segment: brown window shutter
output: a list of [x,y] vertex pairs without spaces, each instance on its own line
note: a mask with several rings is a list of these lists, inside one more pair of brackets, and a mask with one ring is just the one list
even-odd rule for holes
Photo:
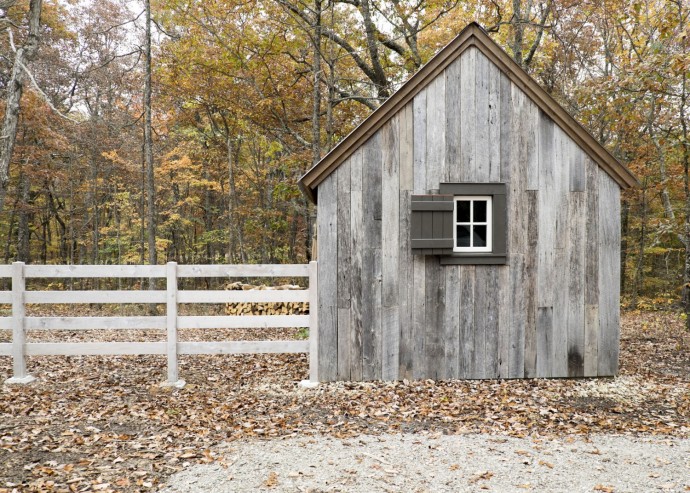
[[453,249],[453,220],[454,200],[453,195],[411,195],[411,247],[413,254],[444,255],[452,253]]

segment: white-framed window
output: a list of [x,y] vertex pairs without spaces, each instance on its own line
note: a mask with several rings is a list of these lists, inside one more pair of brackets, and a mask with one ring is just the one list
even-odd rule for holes
[[492,196],[457,196],[454,201],[454,212],[453,243],[455,252],[492,252]]

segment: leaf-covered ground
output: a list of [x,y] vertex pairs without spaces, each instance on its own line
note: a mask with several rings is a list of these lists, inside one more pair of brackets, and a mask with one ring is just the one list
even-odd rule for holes
[[[253,437],[275,437],[309,434],[329,434],[340,437],[387,432],[430,430],[445,433],[495,432],[516,436],[604,433],[690,436],[690,337],[677,315],[666,313],[626,313],[623,318],[621,364],[621,376],[615,379],[538,380],[369,383],[334,383],[310,390],[298,389],[297,383],[308,375],[306,356],[196,356],[181,359],[180,373],[188,384],[183,390],[158,387],[166,372],[163,357],[45,357],[29,359],[29,371],[40,380],[29,386],[0,386],[0,493],[14,491],[139,491],[156,488],[166,477],[189,464],[216,461],[212,447],[222,441]],[[8,377],[12,368],[10,358],[0,358],[0,380]],[[83,334],[65,334],[71,340],[83,339]],[[195,333],[186,333],[188,339],[200,337]],[[4,341],[10,335],[0,333]]]

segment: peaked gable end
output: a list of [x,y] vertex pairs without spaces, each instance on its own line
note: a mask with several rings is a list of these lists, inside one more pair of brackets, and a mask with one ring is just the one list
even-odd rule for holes
[[634,175],[614,157],[597,141],[564,109],[499,47],[478,24],[472,23],[415,74],[407,82],[315,165],[300,178],[299,185],[304,192],[312,201],[316,202],[318,185],[355,151],[368,140],[391,118],[413,100],[416,95],[426,87],[467,50],[474,46],[484,55],[518,87],[606,172],[623,189],[639,184]]

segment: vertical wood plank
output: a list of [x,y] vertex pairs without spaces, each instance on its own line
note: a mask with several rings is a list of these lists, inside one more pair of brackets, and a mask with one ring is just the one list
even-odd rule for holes
[[381,379],[381,368],[382,336],[381,332],[382,312],[381,284],[382,278],[382,220],[382,173],[383,169],[382,156],[382,132],[378,131],[363,145],[363,205],[364,247],[362,269],[362,332],[363,380]]
[[[382,161],[382,132],[380,131],[371,137],[369,141],[363,146],[363,185],[365,213],[365,221],[368,217],[374,221],[380,222],[382,218],[382,172],[383,168]],[[382,231],[380,223],[378,224],[370,223],[373,228],[371,232],[373,236],[369,238],[370,242],[370,246],[380,248]]]
[[570,160],[569,170],[570,178],[570,191],[575,192],[585,192],[586,186],[585,153],[579,148],[575,142],[570,141],[571,148],[569,152]]
[[400,331],[399,254],[399,238],[400,216],[399,204],[400,172],[399,140],[400,120],[396,114],[381,130],[382,134],[382,158],[383,162],[382,197],[382,243],[381,247],[382,261],[382,377],[385,380],[397,380],[399,367]]
[[426,185],[427,181],[426,174],[426,166],[427,106],[427,88],[423,88],[414,98],[413,103],[413,184],[415,193],[426,193]]
[[[414,287],[413,264],[414,260],[410,247],[410,192],[406,190],[400,190],[400,214],[398,271],[399,275],[398,283],[400,307],[400,334],[399,357],[399,378],[412,379],[413,363],[412,353],[414,349],[413,340],[413,302],[412,295]],[[403,186],[401,179],[401,187]]]
[[350,186],[352,192],[361,192],[363,189],[363,152],[361,147],[351,155],[349,159],[350,165]]
[[598,165],[588,158],[585,163],[586,173],[586,215],[585,232],[586,236],[585,247],[585,309],[586,313],[585,324],[585,353],[584,370],[585,376],[596,376],[598,371],[598,344],[599,322],[599,198]]
[[475,305],[475,364],[474,373],[470,378],[498,378],[498,316],[497,295],[498,289],[497,266],[481,265],[476,267]]
[[[538,250],[539,238],[539,199],[537,191],[527,191],[527,216],[529,217],[527,234],[528,242],[527,254],[525,254],[524,275],[525,280],[524,301],[526,311],[525,320],[524,353],[524,377],[533,378],[537,376],[537,354],[538,350],[537,335],[537,318],[539,289],[538,280],[539,254]],[[516,368],[516,373],[510,372],[515,376],[520,376]]]
[[441,326],[445,309],[445,284],[441,282],[441,267],[437,256],[425,256],[426,305],[425,323],[426,333],[425,341],[426,359],[426,378],[441,379],[445,378],[445,373],[441,366],[444,359],[444,351]]
[[446,129],[445,144],[446,171],[444,179],[449,182],[459,182],[461,173],[461,160],[460,155],[462,126],[461,125],[461,84],[460,80],[461,66],[460,60],[456,60],[448,66],[444,72],[446,80],[445,85],[445,104],[446,108],[445,112],[446,120],[445,125]]
[[546,160],[542,161],[539,155],[539,151],[541,144],[541,138],[545,135],[540,132],[540,122],[543,113],[534,102],[527,98],[525,108],[526,111],[523,129],[523,142],[527,174],[526,185],[527,190],[541,190],[541,179],[542,174],[540,166],[552,166],[555,164]]
[[526,256],[522,254],[515,254],[510,256],[510,267],[509,280],[507,284],[509,313],[507,320],[508,328],[502,328],[507,344],[507,348],[501,352],[502,358],[506,358],[507,371],[500,375],[510,378],[521,378],[524,374],[526,362],[530,356],[532,334],[528,330],[528,320],[527,313],[529,284],[527,277],[528,273],[525,263]]
[[489,159],[489,182],[497,182],[501,180],[501,165],[502,147],[505,143],[502,139],[501,104],[501,100],[503,81],[504,76],[500,70],[496,65],[489,61],[489,126],[488,133]]
[[556,173],[557,171],[554,140],[555,126],[552,120],[544,113],[540,111],[539,116],[539,153],[538,230],[539,234],[538,245],[538,267],[537,294],[538,298],[537,335],[537,377],[549,377],[553,375],[553,359],[554,355],[553,334],[553,311],[555,290],[552,288],[556,274],[556,242],[557,216],[556,205],[558,201],[557,193],[558,189]]
[[473,370],[475,366],[475,322],[474,318],[475,292],[475,271],[476,267],[472,265],[459,266],[459,280],[461,289],[460,292],[459,335],[461,351],[458,370],[460,378],[472,378]]
[[475,83],[475,152],[475,172],[476,180],[480,182],[485,182],[489,181],[490,173],[490,145],[489,140],[490,132],[489,117],[490,113],[489,108],[489,66],[491,63],[485,55],[477,50],[476,54],[474,79]]
[[[443,354],[443,362],[438,365],[442,368],[439,378],[459,378],[460,344],[460,286],[458,274],[459,270],[458,266],[443,266],[440,272],[440,282],[444,283],[443,290],[444,311],[440,316],[439,324],[441,347]],[[445,164],[442,177],[443,181],[456,182],[460,181],[460,137],[462,130],[460,123],[461,119],[461,79],[460,75],[461,65],[460,60],[456,60],[445,69]]]
[[553,240],[554,256],[554,263],[552,267],[553,277],[551,281],[558,288],[553,290],[553,319],[552,372],[551,377],[568,377],[568,305],[569,267],[568,263],[569,257],[570,239],[568,222],[569,192],[569,160],[570,138],[557,125],[554,129],[553,184],[554,186],[551,205],[552,213],[555,218],[555,232]]
[[507,329],[508,337],[507,343],[509,354],[508,367],[508,377],[518,378],[524,375],[526,315],[526,275],[525,256],[528,252],[527,245],[528,221],[535,219],[528,210],[526,186],[527,158],[524,133],[526,126],[527,99],[525,94],[502,73],[501,90],[502,110],[502,161],[501,174],[507,185],[508,232],[507,237],[507,246],[509,254],[510,282],[508,287],[510,298],[510,321]]
[[167,383],[173,385],[177,383],[179,379],[177,345],[178,341],[177,326],[177,313],[178,309],[177,300],[178,287],[177,276],[177,262],[168,262],[166,268],[166,317],[167,337],[166,342],[167,364]]
[[426,360],[425,335],[427,330],[426,321],[426,257],[419,255],[413,255],[413,298],[412,312],[413,316],[412,325],[413,331],[412,372],[413,378],[417,379],[425,377],[427,369]]
[[461,108],[460,121],[462,129],[460,139],[461,144],[460,151],[461,175],[461,181],[471,181],[474,173],[476,160],[476,106],[475,94],[476,84],[475,79],[476,67],[477,49],[473,47],[466,50],[461,56],[460,61],[461,71],[460,75],[461,89]]
[[[512,350],[510,334],[512,330],[521,333],[524,339],[524,326],[520,329],[516,329],[513,323],[512,308],[512,298],[511,294],[512,284],[511,274],[513,271],[524,272],[524,256],[520,255],[511,256],[510,265],[498,266],[498,331],[497,378],[510,378],[510,362],[511,354],[516,354],[516,359],[523,353],[524,341],[518,343],[518,350]],[[520,315],[514,318],[518,324],[520,320],[524,320],[524,309]],[[519,265],[515,265],[516,259],[519,259]]]
[[373,380],[381,378],[381,325],[382,317],[381,294],[381,248],[364,248],[362,286],[363,301],[362,312],[362,353],[363,357],[362,370],[364,380]]
[[475,267],[474,320],[474,347],[472,364],[469,378],[474,379],[486,378],[486,343],[487,321],[488,316],[487,311],[487,306],[488,302],[487,297],[487,266],[479,265]]
[[444,169],[447,169],[445,162],[445,141],[446,131],[445,126],[446,122],[445,107],[445,76],[438,76],[429,84],[427,96],[426,145],[426,190],[438,190],[440,182],[444,180],[445,174]]
[[[506,140],[506,147],[509,143],[510,154],[504,154],[503,159],[506,170],[503,174],[509,177],[507,189],[508,224],[507,247],[510,254],[525,254],[527,243],[527,222],[530,218],[524,213],[527,206],[526,200],[527,180],[527,163],[528,159],[525,133],[528,128],[528,124],[525,120],[529,115],[527,111],[528,103],[526,95],[516,86],[508,81],[512,103],[509,114],[505,114],[504,118],[509,122],[509,129],[503,131],[508,134]],[[508,88],[503,89],[508,93]]]
[[459,272],[458,266],[445,266],[441,272],[444,278],[445,286],[445,308],[443,322],[443,337],[444,359],[442,365],[445,371],[444,378],[459,378],[460,342],[460,334],[459,330],[460,324],[460,289],[461,291]]
[[511,80],[500,71],[500,116],[499,120],[501,145],[500,148],[500,180],[506,184],[510,183],[515,163],[516,150],[513,144],[514,126],[516,125],[513,107],[517,104],[513,99],[513,92]]
[[[493,178],[496,166],[500,170],[499,180],[506,183],[507,227],[506,244],[507,250],[510,254],[507,265],[502,268],[500,273],[499,356],[499,378],[514,378],[522,375],[522,367],[514,371],[515,366],[521,361],[524,353],[524,341],[520,342],[521,337],[524,338],[524,319],[525,315],[523,282],[524,262],[519,246],[514,247],[518,233],[515,229],[519,228],[518,217],[512,213],[523,194],[522,187],[514,185],[514,180],[519,180],[519,170],[514,170],[513,127],[513,104],[510,79],[498,69],[498,87],[491,86],[491,91],[499,91],[497,107],[492,109],[496,119],[494,123],[498,129],[500,142],[498,160],[498,166],[493,165],[495,154],[492,153],[491,173]],[[492,143],[495,137],[491,136]]]
[[362,380],[362,274],[363,252],[365,245],[363,226],[362,185],[362,151],[360,147],[350,158],[351,186],[350,209],[351,268],[350,283],[351,306],[350,311],[350,338],[349,345],[350,351],[349,362],[351,379],[357,381]]
[[552,362],[551,358],[553,354],[553,307],[549,306],[547,307],[538,307],[536,324],[537,326],[537,346],[536,377],[549,377],[552,373]]
[[352,239],[351,292],[349,358],[351,380],[360,381],[362,378],[362,367],[363,309],[363,305],[366,301],[363,297],[362,274],[364,243],[362,216],[362,191],[352,193],[351,202],[351,227]]
[[584,332],[585,326],[585,237],[586,198],[584,192],[571,192],[569,196],[570,201],[569,210],[569,227],[570,249],[569,254],[568,317],[568,331],[567,335],[568,345],[567,356],[569,377],[579,377],[584,376],[585,342],[585,336]]
[[319,186],[319,206],[317,210],[318,267],[319,289],[318,303],[319,323],[318,351],[319,357],[319,378],[323,381],[332,381],[336,379],[338,366],[337,335],[337,286],[338,282],[337,273],[338,258],[337,253],[337,235],[338,231],[337,222],[337,174],[331,174]]
[[414,166],[414,156],[413,152],[414,146],[414,126],[413,103],[408,103],[400,113],[399,138],[400,172],[400,190],[412,191],[414,187],[414,180],[413,176]]
[[351,239],[351,210],[350,206],[351,198],[351,162],[349,159],[340,165],[336,171],[337,179],[337,230],[338,283],[337,306],[337,347],[338,357],[337,380],[347,380],[351,379],[350,360],[351,321],[350,317],[351,299],[351,281],[350,277],[352,272]]
[[619,357],[620,305],[619,293],[620,281],[620,188],[605,171],[599,168],[599,237],[600,251],[599,280],[599,297],[598,372],[599,376],[612,376],[617,374]]

